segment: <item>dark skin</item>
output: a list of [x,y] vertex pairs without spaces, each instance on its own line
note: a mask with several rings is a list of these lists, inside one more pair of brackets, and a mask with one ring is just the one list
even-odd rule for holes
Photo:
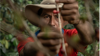
[[[93,28],[87,20],[84,24],[80,19],[79,21],[79,17],[80,17],[78,10],[78,2],[77,4],[76,0],[67,0],[69,1],[65,0],[56,0],[57,3],[64,3],[63,9],[59,12],[61,12],[61,21],[62,23],[60,24],[64,25],[63,22],[64,24],[64,20],[69,22],[70,23],[74,25],[79,33],[80,34],[77,34],[79,39],[77,43],[76,44],[84,47],[85,46],[92,43]],[[40,41],[44,47],[48,48],[49,50],[55,54],[57,54],[59,51],[61,44],[61,39],[63,38],[60,34],[60,33],[53,31],[49,31],[51,32],[46,33],[43,31],[39,33],[38,36],[37,36]],[[46,23],[48,25],[51,27],[53,27],[59,30],[59,28],[57,14],[53,14],[53,10],[55,9],[43,9],[43,11],[40,17],[42,18],[40,19],[43,19]],[[37,52],[35,48],[32,47],[34,47],[34,43],[32,42],[30,42],[26,44],[24,48],[24,49],[21,50],[20,55],[23,56],[36,56],[36,54],[38,51]],[[47,34],[46,38],[49,38],[47,39],[46,40],[44,36]],[[65,45],[68,47],[71,47],[67,45],[69,44],[67,44]],[[30,18],[29,20],[31,20]]]

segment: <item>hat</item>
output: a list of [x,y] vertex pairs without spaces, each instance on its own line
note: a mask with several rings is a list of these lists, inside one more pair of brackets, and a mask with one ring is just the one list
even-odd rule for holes
[[[55,9],[56,7],[56,5],[55,0],[44,0],[39,4],[30,4],[25,7],[25,10],[30,9],[35,13],[37,13],[40,8],[47,9]],[[58,4],[59,6],[60,9],[63,5],[63,3],[60,3]]]

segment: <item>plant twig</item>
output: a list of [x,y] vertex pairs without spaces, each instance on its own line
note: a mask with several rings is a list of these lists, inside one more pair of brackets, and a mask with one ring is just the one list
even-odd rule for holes
[[5,31],[13,35],[16,35],[18,33],[16,32],[20,32],[18,30],[14,28],[15,27],[4,22],[0,22],[0,29]]
[[89,1],[87,0],[83,0],[85,3],[86,10],[88,19],[89,22],[93,25],[91,12],[90,13]]
[[11,8],[14,10],[16,10],[16,8],[12,2],[11,0],[6,0],[10,7]]
[[97,41],[96,40],[93,44],[93,49],[94,53],[93,56],[98,56],[98,46],[99,42]]
[[87,0],[89,1],[89,5],[92,11],[94,11],[93,14],[96,18],[99,22],[99,11],[96,10],[96,7],[93,1],[94,0]]
[[[58,17],[59,23],[60,33],[63,37],[62,32],[62,30],[61,19],[60,20],[61,16],[60,18],[60,13],[58,13]],[[64,38],[62,38],[62,43],[63,49],[65,53],[64,55],[67,56],[67,54],[65,46]],[[60,4],[56,3],[56,7],[58,12],[59,12],[59,5]]]
[[[0,30],[2,30],[8,33],[14,35],[12,36],[16,36],[20,33],[22,32],[18,30],[14,27],[14,26],[6,23],[2,21],[1,23],[0,21]],[[25,37],[27,36],[24,34],[23,33],[23,37],[19,38],[18,36],[18,38],[16,37],[19,42],[26,39]]]

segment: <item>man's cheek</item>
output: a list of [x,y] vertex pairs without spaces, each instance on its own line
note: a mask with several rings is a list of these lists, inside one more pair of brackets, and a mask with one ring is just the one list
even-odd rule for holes
[[56,19],[54,22],[55,27],[57,28],[59,25],[59,23]]
[[40,18],[42,22],[43,21],[46,25],[50,22],[48,20],[43,18],[43,17]]

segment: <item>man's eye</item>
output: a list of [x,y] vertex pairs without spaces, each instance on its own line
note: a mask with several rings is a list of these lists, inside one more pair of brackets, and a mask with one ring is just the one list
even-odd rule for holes
[[44,18],[51,18],[48,16],[44,16]]

